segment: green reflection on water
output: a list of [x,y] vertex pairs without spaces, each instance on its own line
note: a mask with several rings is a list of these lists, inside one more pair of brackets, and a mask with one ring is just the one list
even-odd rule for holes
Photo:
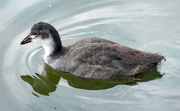
[[[36,74],[32,76],[28,75],[23,75],[21,76],[22,80],[23,80],[31,85],[34,91],[40,94],[48,96],[50,92],[54,92],[56,90],[57,86],[56,86],[59,82],[61,77],[64,79],[66,79],[69,85],[75,88],[77,88],[89,90],[99,90],[111,88],[117,85],[123,84],[126,85],[137,85],[137,82],[143,82],[156,79],[156,78],[160,78],[164,75],[162,75],[156,70],[152,71],[152,72],[136,78],[117,79],[100,79],[84,78],[75,76],[71,74],[62,72],[55,70],[48,65],[46,64],[43,66],[45,66],[44,69],[41,74],[35,73]],[[34,92],[33,95],[37,96],[38,97]]]

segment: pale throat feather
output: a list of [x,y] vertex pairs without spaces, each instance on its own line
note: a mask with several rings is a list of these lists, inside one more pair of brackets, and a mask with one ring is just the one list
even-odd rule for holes
[[44,39],[42,42],[42,46],[43,46],[45,50],[44,60],[47,64],[48,63],[48,59],[53,52],[55,44],[54,43],[52,38],[50,36],[48,39]]

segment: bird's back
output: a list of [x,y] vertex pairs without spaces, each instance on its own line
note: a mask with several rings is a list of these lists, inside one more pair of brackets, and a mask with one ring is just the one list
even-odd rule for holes
[[58,70],[64,71],[78,76],[90,78],[120,78],[124,77],[135,76],[141,74],[147,73],[155,68],[157,65],[164,57],[157,54],[139,51],[138,50],[123,46],[108,40],[103,39],[99,38],[87,38],[77,42],[70,46],[66,47],[63,56],[61,56],[60,66],[59,66]]

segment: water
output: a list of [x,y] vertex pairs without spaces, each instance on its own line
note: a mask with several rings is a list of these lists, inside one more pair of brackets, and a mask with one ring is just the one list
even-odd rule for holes
[[[60,111],[90,111],[94,110],[99,111],[116,111],[120,110],[131,111],[153,111],[178,111],[180,108],[180,85],[179,63],[180,59],[180,37],[179,28],[180,22],[179,7],[180,1],[176,0],[151,0],[147,1],[141,0],[89,0],[80,0],[76,1],[72,0],[30,0],[0,0],[0,11],[1,15],[0,30],[0,65],[1,67],[0,72],[1,76],[0,81],[0,106],[1,110],[8,111],[22,110],[23,111],[35,111],[40,110],[47,111],[51,111],[55,110]],[[31,26],[40,21],[44,21],[49,23],[56,27],[61,36],[62,42],[65,46],[83,38],[97,36],[117,42],[120,44],[135,48],[140,50],[152,52],[157,52],[165,56],[167,60],[158,70],[161,74],[165,74],[163,77],[146,82],[137,82],[138,85],[125,85],[125,84],[109,86],[109,88],[92,90],[82,89],[87,86],[82,84],[81,88],[77,88],[75,84],[69,82],[65,77],[61,78],[55,77],[57,80],[52,79],[54,84],[50,84],[51,88],[49,92],[49,96],[38,93],[39,92],[21,78],[23,77],[36,77],[42,73],[44,65],[43,58],[44,50],[37,44],[28,44],[21,47],[19,44],[25,36],[26,37],[30,30]]]

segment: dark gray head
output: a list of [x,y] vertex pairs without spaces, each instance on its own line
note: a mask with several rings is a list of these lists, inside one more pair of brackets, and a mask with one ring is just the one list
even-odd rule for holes
[[62,47],[60,37],[56,29],[51,25],[47,23],[43,22],[38,22],[40,23],[37,23],[33,25],[29,34],[20,44],[22,45],[30,42],[36,42],[43,46],[45,49],[45,54],[46,56],[50,56],[60,52]]
[[21,43],[21,45],[31,42],[38,42],[38,39],[43,40],[48,39],[52,39],[56,42],[61,43],[59,34],[58,33],[56,29],[51,25],[47,23],[43,22],[39,22],[39,23],[34,24],[31,29],[31,31],[28,36],[28,38],[24,39]]

